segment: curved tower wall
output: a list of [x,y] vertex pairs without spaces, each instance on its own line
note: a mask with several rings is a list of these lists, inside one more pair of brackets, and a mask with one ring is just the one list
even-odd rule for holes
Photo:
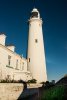
[[[28,59],[27,57],[28,61],[28,69],[31,73],[34,79],[38,80],[36,81],[40,83],[41,82],[45,82],[47,80],[46,67],[45,57],[44,48],[43,38],[42,25],[42,18],[41,20],[40,15],[37,9],[36,10],[38,14],[38,16],[37,18],[34,14],[34,17],[31,17],[29,21],[29,30],[28,45]],[[35,13],[34,9],[33,10]]]

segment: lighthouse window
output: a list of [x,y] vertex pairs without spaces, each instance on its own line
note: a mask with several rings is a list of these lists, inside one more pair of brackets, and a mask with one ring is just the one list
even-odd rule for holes
[[32,12],[31,17],[38,17],[38,12]]
[[29,57],[29,61],[30,63],[30,59]]
[[35,43],[39,42],[37,41],[39,40],[35,39]]

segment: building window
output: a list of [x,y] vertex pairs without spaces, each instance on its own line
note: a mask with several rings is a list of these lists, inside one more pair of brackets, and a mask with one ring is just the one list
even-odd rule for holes
[[30,24],[29,24],[30,26],[32,25]]
[[22,70],[24,70],[24,62],[22,62]]
[[11,57],[12,56],[8,55],[8,63],[9,67],[11,63]]
[[20,61],[20,70],[21,68],[21,59]]
[[38,25],[41,26],[41,24]]
[[11,79],[10,75],[7,75],[6,80],[11,80]]
[[39,40],[35,39],[35,43],[39,42],[37,41]]
[[18,69],[18,58],[16,61],[16,69]]
[[38,12],[32,12],[31,14],[31,18],[37,18],[38,16]]

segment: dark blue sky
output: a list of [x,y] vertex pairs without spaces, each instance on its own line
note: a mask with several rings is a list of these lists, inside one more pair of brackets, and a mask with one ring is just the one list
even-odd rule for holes
[[16,52],[20,54],[23,54],[25,58],[26,56],[27,47],[28,31],[28,22],[27,22],[30,16],[30,13],[34,6],[40,11],[41,16],[43,20],[43,30],[44,40],[46,55],[47,68],[48,80],[52,80],[53,79],[57,80],[63,76],[67,73],[67,0],[35,0],[35,3],[33,2],[34,0],[0,0],[0,32],[5,32],[6,36],[7,34],[6,44],[14,44],[16,48]]

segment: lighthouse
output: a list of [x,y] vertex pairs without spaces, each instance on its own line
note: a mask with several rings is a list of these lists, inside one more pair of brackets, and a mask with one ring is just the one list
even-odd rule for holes
[[35,8],[34,8],[31,13],[29,21],[29,27],[28,42],[28,56],[27,54],[28,64],[27,62],[28,66],[28,70],[30,71],[33,78],[34,79],[36,79],[38,83],[45,82],[47,79],[46,67],[45,54],[44,43],[43,38],[42,23],[42,19],[41,19],[39,11]]

